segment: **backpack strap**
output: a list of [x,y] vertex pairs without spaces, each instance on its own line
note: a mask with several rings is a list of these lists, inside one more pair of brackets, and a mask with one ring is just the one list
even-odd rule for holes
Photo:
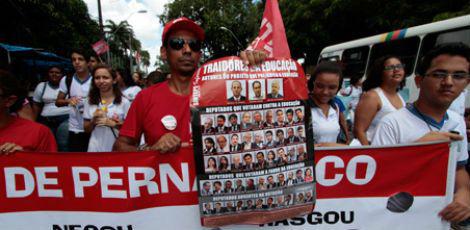
[[42,83],[44,84],[43,87],[42,92],[40,98],[42,103],[44,103],[43,100],[43,96],[44,96],[47,84],[47,81]]

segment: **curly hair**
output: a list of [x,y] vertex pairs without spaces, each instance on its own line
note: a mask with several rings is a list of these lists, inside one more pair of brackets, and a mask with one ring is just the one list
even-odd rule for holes
[[[382,76],[385,66],[385,62],[390,59],[394,58],[402,62],[401,59],[396,56],[391,55],[387,55],[379,58],[375,60],[373,64],[367,73],[366,78],[363,84],[362,88],[364,92],[369,90],[380,86],[381,85],[383,81]],[[404,77],[398,88],[397,87],[397,91],[402,89],[405,85],[406,80]]]

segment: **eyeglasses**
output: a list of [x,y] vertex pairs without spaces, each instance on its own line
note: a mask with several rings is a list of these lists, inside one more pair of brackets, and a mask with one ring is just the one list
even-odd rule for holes
[[201,49],[201,42],[197,40],[193,39],[186,40],[182,38],[171,38],[173,39],[169,39],[168,43],[171,48],[175,50],[181,50],[184,46],[185,43],[187,43],[191,49],[191,50],[195,52],[199,52]]
[[389,65],[384,67],[384,71],[400,70],[404,69],[405,67],[405,65],[403,64],[397,64],[395,65]]
[[457,80],[464,80],[469,78],[470,76],[470,74],[466,72],[462,72],[450,73],[443,71],[435,71],[437,72],[432,72],[425,75],[425,76],[429,76],[440,80],[444,79],[448,76],[451,76],[452,79]]

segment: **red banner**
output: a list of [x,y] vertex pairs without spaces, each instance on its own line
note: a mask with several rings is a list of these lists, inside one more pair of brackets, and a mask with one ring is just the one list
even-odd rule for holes
[[[88,229],[139,229],[153,229],[157,226],[163,229],[201,229],[195,170],[192,149],[186,148],[175,154],[163,154],[151,152],[121,153],[19,153],[0,157],[0,229]],[[345,149],[324,149],[315,151],[317,204],[312,214],[262,225],[228,227],[246,229],[264,228],[271,229],[304,229],[312,227],[316,229],[448,229],[448,223],[441,221],[437,213],[451,201],[453,193],[455,163],[449,155],[449,143],[440,143],[400,147]]]

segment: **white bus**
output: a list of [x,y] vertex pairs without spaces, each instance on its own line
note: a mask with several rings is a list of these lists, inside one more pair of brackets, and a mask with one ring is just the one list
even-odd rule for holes
[[[400,57],[405,66],[405,72],[407,77],[405,88],[400,93],[408,103],[417,99],[418,91],[414,82],[415,71],[417,62],[422,56],[436,45],[447,42],[462,42],[470,46],[470,15],[463,16],[441,21],[399,30],[342,43],[326,47],[322,50],[319,58],[319,62],[324,60],[337,61],[343,64],[345,80],[355,75],[365,76],[369,66],[377,58],[388,54],[392,54]],[[466,108],[470,103],[470,93],[468,93],[466,100]]]

